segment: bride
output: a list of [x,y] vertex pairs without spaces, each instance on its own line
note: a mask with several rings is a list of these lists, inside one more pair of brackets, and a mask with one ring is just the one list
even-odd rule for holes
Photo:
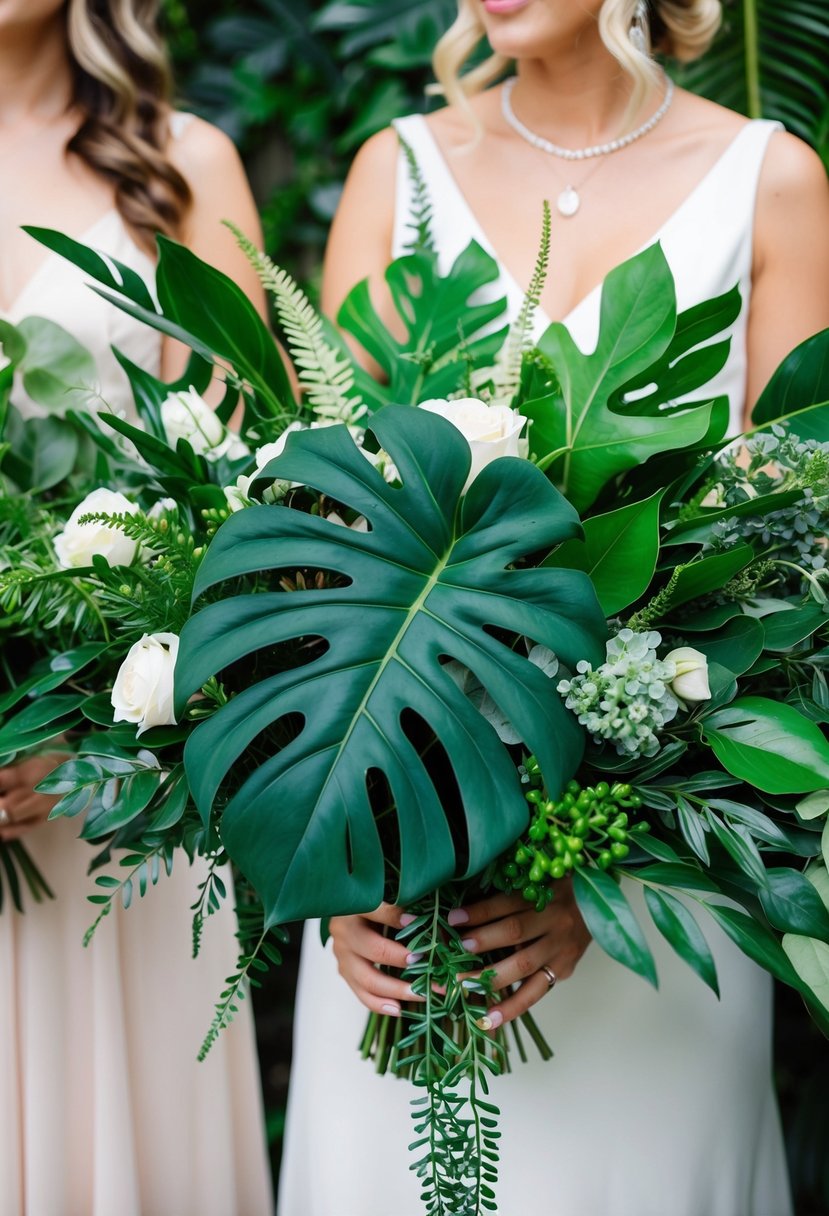
[[[818,157],[774,122],[753,121],[670,86],[649,50],[691,60],[706,49],[722,17],[715,0],[460,0],[456,21],[434,52],[435,71],[449,106],[428,117],[412,116],[394,124],[416,156],[433,206],[433,234],[445,268],[473,237],[496,257],[502,274],[492,293],[505,296],[514,317],[535,263],[543,199],[553,203],[552,268],[542,296],[537,332],[562,319],[582,349],[596,345],[602,280],[617,264],[659,239],[673,271],[680,310],[739,285],[744,303],[726,366],[710,390],[730,395],[733,433],[786,352],[829,322],[829,189]],[[528,911],[521,897],[500,896],[453,914],[471,950],[511,949],[497,969],[496,987],[517,986],[489,1015],[494,1026],[532,1007],[557,1055],[551,1065],[523,1065],[499,1080],[494,1097],[504,1115],[499,1212],[511,1216],[788,1216],[791,1206],[779,1121],[771,1081],[771,981],[709,922],[705,928],[723,984],[719,1003],[652,930],[648,935],[662,981],[660,994],[595,948],[565,885],[544,914]],[[399,1016],[407,987],[376,965],[406,966],[406,947],[381,936],[380,925],[400,925],[401,909],[385,906],[370,915],[332,920],[333,948],[322,949],[316,925],[306,930],[297,1007],[295,1052],[280,1200],[280,1216],[419,1216],[419,1187],[407,1166],[409,1086],[391,1077],[377,1077],[356,1052],[366,1008]],[[331,234],[324,279],[324,306],[332,316],[353,284],[369,274],[376,306],[395,323],[382,271],[406,247],[412,185],[394,130],[371,139],[355,160]],[[459,73],[484,35],[494,55],[464,76]],[[512,62],[517,77],[497,85]]]

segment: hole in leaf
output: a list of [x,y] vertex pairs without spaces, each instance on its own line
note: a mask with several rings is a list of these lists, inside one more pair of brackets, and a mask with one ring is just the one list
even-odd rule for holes
[[384,898],[389,902],[394,902],[398,886],[400,863],[401,843],[398,817],[392,789],[385,773],[377,767],[372,767],[366,771],[366,787],[368,799],[380,839],[384,855],[387,860]]
[[466,868],[469,855],[469,840],[461,793],[457,778],[446,749],[429,724],[411,708],[406,708],[400,714],[401,730],[418,753],[437,794],[447,820],[454,843],[458,873]]

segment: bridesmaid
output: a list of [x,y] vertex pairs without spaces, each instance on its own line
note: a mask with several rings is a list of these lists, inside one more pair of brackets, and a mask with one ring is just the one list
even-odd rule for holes
[[[190,922],[201,872],[180,860],[174,873],[128,911],[105,920],[87,952],[80,943],[90,919],[89,845],[76,841],[77,821],[45,824],[52,802],[32,789],[54,764],[54,757],[38,756],[0,770],[1,839],[23,839],[56,892],[56,901],[0,916],[0,1216],[268,1216],[272,1204],[252,1022],[248,1006],[202,1066],[194,1059],[221,984],[235,963],[234,916],[228,905],[207,924],[202,958],[190,964]],[[97,358],[101,395],[111,409],[132,411],[128,385],[110,351],[112,343],[151,372],[170,379],[183,370],[185,353],[94,295],[76,269],[49,254],[19,230],[22,223],[55,227],[102,250],[152,280],[155,233],[169,233],[236,279],[264,314],[264,302],[255,278],[219,220],[230,217],[255,240],[259,237],[258,218],[238,156],[226,137],[202,121],[171,110],[169,71],[156,24],[158,0],[0,0],[0,277],[0,316],[14,323],[29,315],[47,316],[72,332]],[[13,397],[25,414],[37,412],[21,391]]]
[[[745,306],[713,394],[729,394],[734,431],[781,359],[796,344],[829,323],[829,189],[818,156],[773,123],[752,121],[668,85],[648,46],[686,60],[704,52],[721,18],[718,0],[460,0],[457,21],[437,47],[433,64],[449,105],[428,117],[410,116],[395,124],[417,158],[432,206],[432,233],[444,271],[473,238],[494,254],[501,273],[491,290],[515,317],[536,259],[543,199],[554,203],[551,270],[541,301],[538,330],[561,319],[583,351],[596,348],[602,281],[613,268],[658,238],[674,273],[681,310],[740,284]],[[532,1007],[557,1056],[550,1065],[517,1067],[492,1090],[503,1117],[500,1212],[513,1216],[787,1216],[791,1210],[782,1140],[771,1081],[771,981],[711,923],[705,925],[723,987],[719,1004],[655,933],[638,901],[663,986],[658,994],[594,946],[565,883],[542,915],[509,895],[454,912],[472,951],[509,950],[495,974],[506,999],[489,1013],[494,1026]],[[399,1016],[408,988],[387,969],[406,966],[407,948],[380,935],[380,924],[399,928],[401,909],[384,906],[372,914],[331,919],[332,948],[323,951],[314,925],[304,935],[280,1216],[415,1216],[420,1209],[416,1179],[408,1172],[409,1087],[391,1077],[377,1077],[355,1051],[367,1009]],[[410,241],[411,182],[394,130],[371,139],[355,160],[330,237],[322,301],[332,316],[353,284],[369,275],[377,306],[390,325],[396,320],[382,272]],[[494,55],[463,75],[468,59],[485,36]],[[541,141],[592,154],[571,160],[539,147]],[[512,84],[498,83],[513,64],[518,74]]]

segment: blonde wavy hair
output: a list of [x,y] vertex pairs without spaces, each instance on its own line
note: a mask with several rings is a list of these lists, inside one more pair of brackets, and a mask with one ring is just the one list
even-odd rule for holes
[[168,58],[158,30],[159,0],[67,0],[66,27],[73,78],[73,102],[83,114],[81,125],[67,145],[67,151],[75,154],[93,170],[113,183],[117,209],[143,245],[152,251],[157,232],[177,237],[192,199],[188,183],[166,157],[172,84]]
[[[462,75],[463,68],[485,37],[485,28],[480,16],[479,0],[459,0],[457,19],[437,44],[433,57],[433,67],[440,91],[449,103],[468,109],[469,99],[503,76],[510,66],[510,61],[502,55],[494,54]],[[653,51],[685,63],[697,58],[707,50],[722,21],[721,0],[650,0],[648,4]],[[634,81],[634,85],[627,116],[632,119],[650,87],[659,80],[658,68],[651,57],[636,50],[629,36],[638,0],[605,0],[599,15],[599,30],[604,44]]]

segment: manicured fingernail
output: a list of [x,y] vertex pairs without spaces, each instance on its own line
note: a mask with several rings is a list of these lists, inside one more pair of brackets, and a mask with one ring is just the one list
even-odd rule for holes
[[414,915],[407,913],[403,913],[400,917],[400,926],[404,928],[411,924],[415,921],[416,917]]
[[469,919],[469,914],[462,908],[450,910],[447,919],[449,924],[454,927],[460,925],[468,923]]
[[473,938],[466,938],[461,941],[462,948],[473,954],[476,950],[476,940]]
[[399,1006],[389,1003],[381,1005],[381,1012],[391,1016],[399,1017],[401,1012]]
[[406,962],[407,966],[411,966],[419,962],[423,957],[423,953],[409,953],[406,958]]
[[499,1010],[495,1009],[490,1011],[485,1015],[478,1019],[477,1024],[479,1028],[486,1031],[496,1029],[502,1025],[503,1021],[503,1015]]

